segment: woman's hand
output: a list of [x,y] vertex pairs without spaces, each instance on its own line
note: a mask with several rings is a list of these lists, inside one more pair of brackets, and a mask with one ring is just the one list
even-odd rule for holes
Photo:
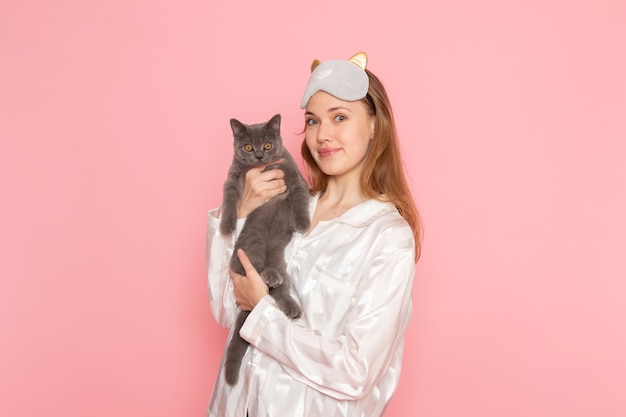
[[239,259],[245,271],[246,275],[241,275],[236,273],[231,270],[230,275],[234,285],[234,292],[236,300],[240,307],[244,311],[249,311],[253,309],[260,300],[263,297],[269,293],[269,288],[252,264],[246,253],[240,248],[237,253]]
[[279,160],[269,164],[250,169],[246,174],[244,189],[241,202],[238,209],[238,217],[243,218],[247,217],[249,213],[273,197],[286,191],[287,187],[284,180],[284,172],[279,169],[273,169],[263,172],[266,167],[270,165],[274,165],[279,163],[283,160]]

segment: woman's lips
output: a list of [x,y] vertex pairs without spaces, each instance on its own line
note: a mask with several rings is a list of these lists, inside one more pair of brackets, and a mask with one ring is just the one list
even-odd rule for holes
[[321,158],[325,158],[329,157],[333,155],[339,151],[339,148],[323,148],[318,150],[318,153]]

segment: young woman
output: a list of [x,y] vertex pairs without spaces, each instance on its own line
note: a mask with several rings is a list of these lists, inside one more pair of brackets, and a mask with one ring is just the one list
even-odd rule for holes
[[[405,178],[391,106],[382,84],[366,67],[366,55],[360,52],[349,60],[315,61],[301,104],[305,111],[305,135],[301,152],[308,166],[312,196],[310,201],[311,227],[307,233],[296,233],[285,252],[288,272],[294,282],[294,293],[304,311],[300,319],[290,320],[276,306],[264,282],[241,250],[238,255],[246,271],[245,277],[234,273],[228,267],[236,236],[222,236],[219,232],[219,209],[209,212],[207,255],[210,300],[213,313],[220,326],[231,327],[239,309],[251,311],[239,335],[251,344],[242,363],[239,381],[234,387],[224,383],[223,369],[219,373],[206,416],[303,417],[374,417],[382,415],[397,386],[402,360],[404,336],[412,314],[411,292],[416,262],[420,252],[421,224]],[[286,191],[280,170],[262,171],[262,167],[248,172],[239,214],[242,218],[268,199]]]

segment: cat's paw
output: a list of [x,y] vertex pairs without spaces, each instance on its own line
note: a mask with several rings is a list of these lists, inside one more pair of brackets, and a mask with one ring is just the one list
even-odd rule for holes
[[302,310],[300,306],[292,299],[286,299],[282,300],[281,307],[282,311],[291,319],[296,319],[300,318],[302,314]]
[[297,216],[294,217],[294,226],[296,230],[297,231],[303,233],[307,232],[310,226],[310,219],[307,212],[307,215]]
[[220,233],[225,236],[230,234],[233,233],[236,228],[237,219],[238,218],[229,216],[227,217],[223,217],[220,223]]
[[283,283],[283,276],[276,269],[272,268],[267,268],[260,273],[262,277],[268,286],[269,288],[273,288],[277,287]]

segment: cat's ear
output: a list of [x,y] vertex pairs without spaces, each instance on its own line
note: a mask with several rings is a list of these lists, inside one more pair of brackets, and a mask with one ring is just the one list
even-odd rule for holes
[[244,124],[235,119],[231,119],[230,122],[231,128],[235,137],[238,137],[244,134],[246,130],[246,128]]
[[276,114],[270,119],[268,123],[268,127],[276,134],[279,134],[280,132],[281,115],[280,114]]

